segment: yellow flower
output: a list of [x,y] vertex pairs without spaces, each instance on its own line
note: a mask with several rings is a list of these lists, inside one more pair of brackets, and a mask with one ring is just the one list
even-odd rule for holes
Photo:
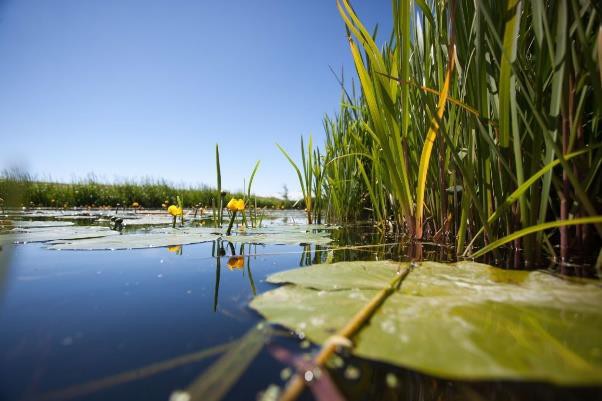
[[234,198],[232,198],[228,203],[226,207],[231,211],[236,211],[236,199]]
[[230,270],[237,269],[242,269],[244,266],[244,257],[242,256],[232,256],[234,257],[230,257],[227,263],[228,267]]
[[236,204],[237,206],[238,211],[243,211],[245,208],[245,203],[243,199],[239,199]]
[[168,210],[167,210],[169,214],[175,217],[175,216],[179,216],[183,214],[183,213],[182,209],[174,205],[170,205],[172,206],[169,206]]
[[232,198],[228,203],[226,207],[231,211],[233,212],[242,211],[245,209],[245,203],[243,199],[238,199]]

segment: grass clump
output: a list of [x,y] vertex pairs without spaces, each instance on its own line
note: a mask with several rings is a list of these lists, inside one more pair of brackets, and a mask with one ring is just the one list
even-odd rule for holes
[[601,101],[602,35],[600,9],[588,0],[506,0],[452,0],[447,2],[398,0],[392,2],[393,31],[382,44],[363,24],[348,0],[336,1],[345,26],[359,84],[358,94],[353,81],[349,89],[339,77],[343,91],[340,112],[325,119],[326,138],[324,155],[318,162],[324,171],[321,190],[305,197],[325,204],[325,214],[330,221],[352,221],[369,217],[383,230],[404,234],[411,238],[454,244],[458,255],[469,255],[477,248],[494,251],[497,245],[509,242],[527,263],[539,263],[543,251],[563,262],[571,255],[594,255],[599,250],[602,233],[602,158]]

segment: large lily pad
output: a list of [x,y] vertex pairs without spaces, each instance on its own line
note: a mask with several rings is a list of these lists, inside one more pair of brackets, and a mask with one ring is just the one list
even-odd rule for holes
[[[353,338],[357,355],[406,367],[437,376],[461,380],[498,379],[545,381],[565,385],[602,384],[602,288],[596,283],[574,283],[540,272],[507,271],[476,263],[464,262],[449,265],[424,261],[407,276],[400,289],[391,295],[360,333]],[[403,264],[391,262],[345,262],[329,265],[320,265],[279,273],[269,277],[269,282],[289,284],[263,294],[252,301],[251,306],[271,321],[301,332],[317,343],[321,343],[338,330],[382,288],[388,284]]]

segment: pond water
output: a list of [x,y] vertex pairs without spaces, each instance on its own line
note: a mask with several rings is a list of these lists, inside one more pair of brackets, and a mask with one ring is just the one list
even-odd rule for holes
[[[82,251],[50,250],[41,242],[4,247],[2,253],[12,252],[0,297],[0,400],[161,400],[178,399],[173,392],[186,389],[227,355],[234,342],[256,329],[263,319],[247,306],[254,296],[274,288],[265,278],[272,273],[310,264],[346,260],[404,259],[408,250],[395,245],[354,249],[333,249],[355,244],[369,244],[379,240],[377,234],[364,229],[335,229],[330,233],[336,240],[327,245],[276,245],[224,244],[222,253],[215,242],[147,249]],[[540,383],[496,382],[463,382],[443,380],[385,364],[342,355],[330,371],[333,380],[348,400],[491,400],[557,400],[602,399],[602,388],[566,388]],[[283,386],[291,370],[276,354],[302,355],[314,352],[317,348],[284,329],[275,326],[262,341],[258,354],[239,370],[232,368],[219,371],[222,388],[214,391],[226,400],[268,399],[274,385]],[[426,246],[426,258],[446,259],[450,253],[442,248]],[[287,224],[289,215],[270,221],[276,224]],[[306,391],[301,399],[315,399],[310,391]],[[89,220],[77,224],[93,224]]]

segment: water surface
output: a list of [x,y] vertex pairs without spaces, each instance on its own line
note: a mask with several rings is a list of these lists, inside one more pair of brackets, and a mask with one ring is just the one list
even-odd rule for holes
[[[346,245],[378,242],[379,238],[372,230],[363,228],[333,231],[335,241],[329,246],[301,245],[225,245],[221,257],[219,247],[211,242],[178,247],[111,251],[52,251],[37,243],[14,246],[0,305],[0,400],[72,399],[77,400],[168,400],[175,390],[184,389],[220,358],[226,345],[242,337],[263,320],[247,306],[254,295],[275,288],[264,280],[272,273],[309,264],[345,260],[408,259],[408,249],[393,245],[373,248],[332,250]],[[331,370],[332,377],[347,398],[355,400],[410,400],[500,399],[547,400],[602,399],[602,391],[598,388],[565,389],[546,384],[495,382],[466,383],[442,380],[388,365],[345,356]],[[274,356],[274,348],[286,349],[292,356],[312,352],[317,348],[285,330],[278,327],[248,368],[224,396],[225,400],[255,400],[270,386],[283,385],[290,369]],[[429,258],[444,259],[451,255],[445,248],[427,246],[424,255]],[[214,349],[221,351],[185,363],[171,362],[175,358]],[[231,259],[233,255],[244,255],[243,259]],[[313,399],[309,391],[304,394],[305,399]]]

